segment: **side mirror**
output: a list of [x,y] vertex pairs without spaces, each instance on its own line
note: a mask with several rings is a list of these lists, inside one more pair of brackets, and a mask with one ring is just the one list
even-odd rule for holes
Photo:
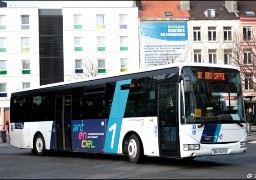
[[184,84],[184,92],[186,93],[190,93],[191,91],[191,77],[188,75],[186,74],[182,76],[182,77]]

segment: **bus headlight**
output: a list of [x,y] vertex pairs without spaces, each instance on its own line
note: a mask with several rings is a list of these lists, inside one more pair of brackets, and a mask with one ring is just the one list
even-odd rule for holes
[[184,152],[185,151],[196,150],[200,150],[200,144],[184,144],[183,147]]
[[246,148],[246,142],[244,141],[242,142],[240,142],[240,148]]

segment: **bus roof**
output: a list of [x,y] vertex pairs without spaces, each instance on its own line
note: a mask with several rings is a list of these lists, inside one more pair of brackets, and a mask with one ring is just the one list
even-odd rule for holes
[[165,65],[160,65],[151,67],[143,68],[125,73],[120,74],[108,74],[103,76],[99,76],[81,79],[71,81],[61,82],[49,84],[44,85],[32,88],[30,88],[19,90],[12,92],[13,93],[23,92],[28,91],[39,89],[42,89],[50,87],[55,87],[64,85],[73,84],[77,83],[90,81],[100,79],[107,79],[113,77],[117,77],[122,76],[139,73],[144,72],[148,72],[156,70],[167,69],[173,67],[179,67],[180,69],[185,66],[189,66],[206,67],[214,67],[231,69],[235,69],[239,71],[240,71],[240,68],[236,66],[231,65],[219,64],[200,63],[187,62],[176,62],[178,63],[174,63]]

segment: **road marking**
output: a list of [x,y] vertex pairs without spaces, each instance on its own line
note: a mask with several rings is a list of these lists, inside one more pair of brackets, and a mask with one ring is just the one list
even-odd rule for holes
[[256,139],[255,141],[251,141],[247,143],[256,143]]

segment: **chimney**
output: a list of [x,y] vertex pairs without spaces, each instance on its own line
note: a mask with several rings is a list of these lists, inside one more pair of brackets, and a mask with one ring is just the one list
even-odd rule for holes
[[188,0],[180,0],[179,3],[180,10],[190,10],[190,1]]
[[142,5],[141,0],[137,0],[139,1],[133,1],[133,7],[138,7],[138,10],[141,11],[142,11]]
[[227,9],[230,13],[237,12],[238,11],[237,8],[237,1],[233,1],[225,0],[225,5]]
[[0,0],[0,8],[5,7],[7,7],[7,3],[6,2],[2,2],[2,0]]

